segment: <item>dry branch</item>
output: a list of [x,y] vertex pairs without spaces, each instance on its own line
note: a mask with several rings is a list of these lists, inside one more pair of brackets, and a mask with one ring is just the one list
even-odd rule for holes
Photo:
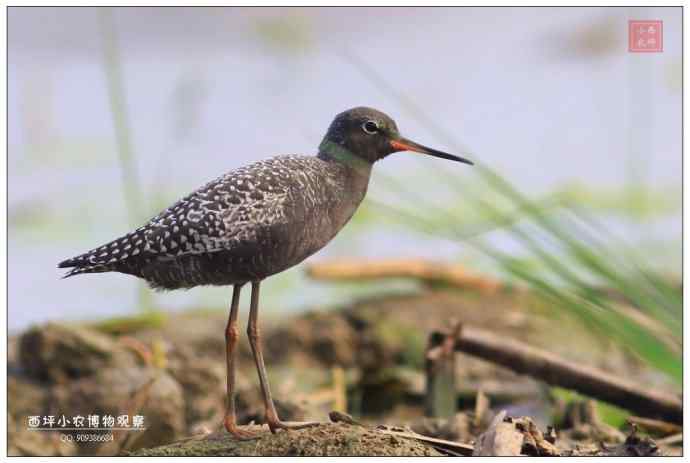
[[499,337],[483,331],[464,327],[460,338],[456,340],[454,349],[498,364],[521,374],[526,374],[552,385],[564,387],[627,409],[646,417],[658,418],[674,423],[682,423],[682,400],[676,395],[639,386],[629,381],[591,367],[580,365],[564,359],[557,355],[505,337]]
[[376,427],[376,432],[392,435],[397,437],[415,440],[431,446],[443,453],[455,456],[471,456],[474,449],[473,445],[435,438],[419,434],[409,430],[405,430],[401,428],[392,428],[384,425]]
[[308,266],[306,272],[309,277],[321,280],[357,280],[399,278],[410,278],[420,280],[429,284],[444,284],[464,288],[470,288],[481,292],[490,293],[502,289],[504,285],[497,280],[468,272],[464,266],[444,264],[420,259],[392,259],[388,260],[367,261],[363,260],[341,260],[329,262],[315,263]]
[[634,424],[650,433],[661,436],[666,436],[681,433],[682,431],[682,426],[664,421],[641,417],[635,416],[630,416],[627,420],[629,423]]
[[455,414],[457,406],[457,393],[455,367],[454,345],[460,334],[461,324],[453,322],[454,328],[450,334],[445,336],[430,336],[425,356],[426,389],[425,400],[425,411],[427,416],[438,417],[449,417]]
[[662,445],[675,445],[682,444],[683,442],[683,435],[682,433],[678,433],[659,440],[658,439],[657,444]]

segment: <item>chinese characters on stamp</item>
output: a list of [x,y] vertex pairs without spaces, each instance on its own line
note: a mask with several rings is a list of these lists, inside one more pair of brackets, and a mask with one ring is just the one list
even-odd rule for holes
[[629,52],[663,52],[663,22],[660,20],[629,20]]

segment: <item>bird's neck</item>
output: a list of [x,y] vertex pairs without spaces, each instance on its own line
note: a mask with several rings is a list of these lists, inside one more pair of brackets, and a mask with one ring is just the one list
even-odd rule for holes
[[357,174],[368,179],[371,173],[372,164],[366,160],[360,157],[338,144],[328,140],[323,140],[319,148],[318,158],[330,162],[337,162],[347,167]]

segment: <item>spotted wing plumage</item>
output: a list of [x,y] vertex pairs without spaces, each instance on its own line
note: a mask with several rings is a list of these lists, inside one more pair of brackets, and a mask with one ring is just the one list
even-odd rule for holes
[[[58,267],[74,267],[64,277],[85,273],[116,271],[132,274],[144,278],[155,287],[172,289],[180,287],[190,287],[202,284],[227,284],[233,269],[228,268],[233,262],[241,264],[243,258],[253,257],[259,250],[262,237],[274,230],[287,226],[289,212],[295,215],[293,189],[307,182],[309,171],[315,169],[316,158],[282,156],[253,164],[233,171],[220,177],[180,200],[135,231],[91,251],[60,263]],[[308,191],[303,190],[296,196],[303,198]],[[295,179],[296,175],[305,177],[303,182]]]

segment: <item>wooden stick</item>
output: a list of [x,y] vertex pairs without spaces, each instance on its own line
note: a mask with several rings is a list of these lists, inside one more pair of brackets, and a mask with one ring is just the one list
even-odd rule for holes
[[380,426],[375,429],[378,432],[404,438],[413,439],[431,446],[442,452],[450,451],[452,453],[464,456],[471,456],[474,448],[472,445],[442,439],[434,438],[416,433],[411,431],[395,430],[389,428],[385,426]]
[[334,410],[343,413],[347,411],[347,389],[345,373],[342,367],[338,366],[334,366],[331,370],[332,371],[333,385],[333,394],[334,398],[333,407]]
[[502,336],[498,337],[488,332],[464,327],[461,335],[455,344],[455,349],[506,367],[520,374],[526,374],[552,385],[564,387],[601,400],[614,404],[643,416],[661,419],[674,423],[682,424],[682,399],[676,395],[639,386],[629,381],[600,370],[568,361],[557,355]]
[[633,416],[629,416],[626,421],[634,424],[650,433],[661,435],[662,437],[683,432],[682,431],[682,426],[664,421],[641,417]]
[[445,284],[465,288],[472,288],[482,292],[491,293],[503,288],[503,284],[497,280],[468,272],[463,266],[445,264],[419,259],[390,259],[377,261],[355,260],[342,260],[310,264],[306,271],[309,277],[322,280],[356,280],[398,278],[410,278],[420,280],[430,284]]
[[674,445],[683,443],[683,435],[682,433],[678,433],[656,441],[658,445]]
[[454,345],[460,334],[462,325],[451,321],[452,331],[447,335],[429,337],[426,354],[425,371],[426,377],[425,412],[426,416],[440,418],[449,418],[455,415],[457,407],[457,393],[455,367]]

